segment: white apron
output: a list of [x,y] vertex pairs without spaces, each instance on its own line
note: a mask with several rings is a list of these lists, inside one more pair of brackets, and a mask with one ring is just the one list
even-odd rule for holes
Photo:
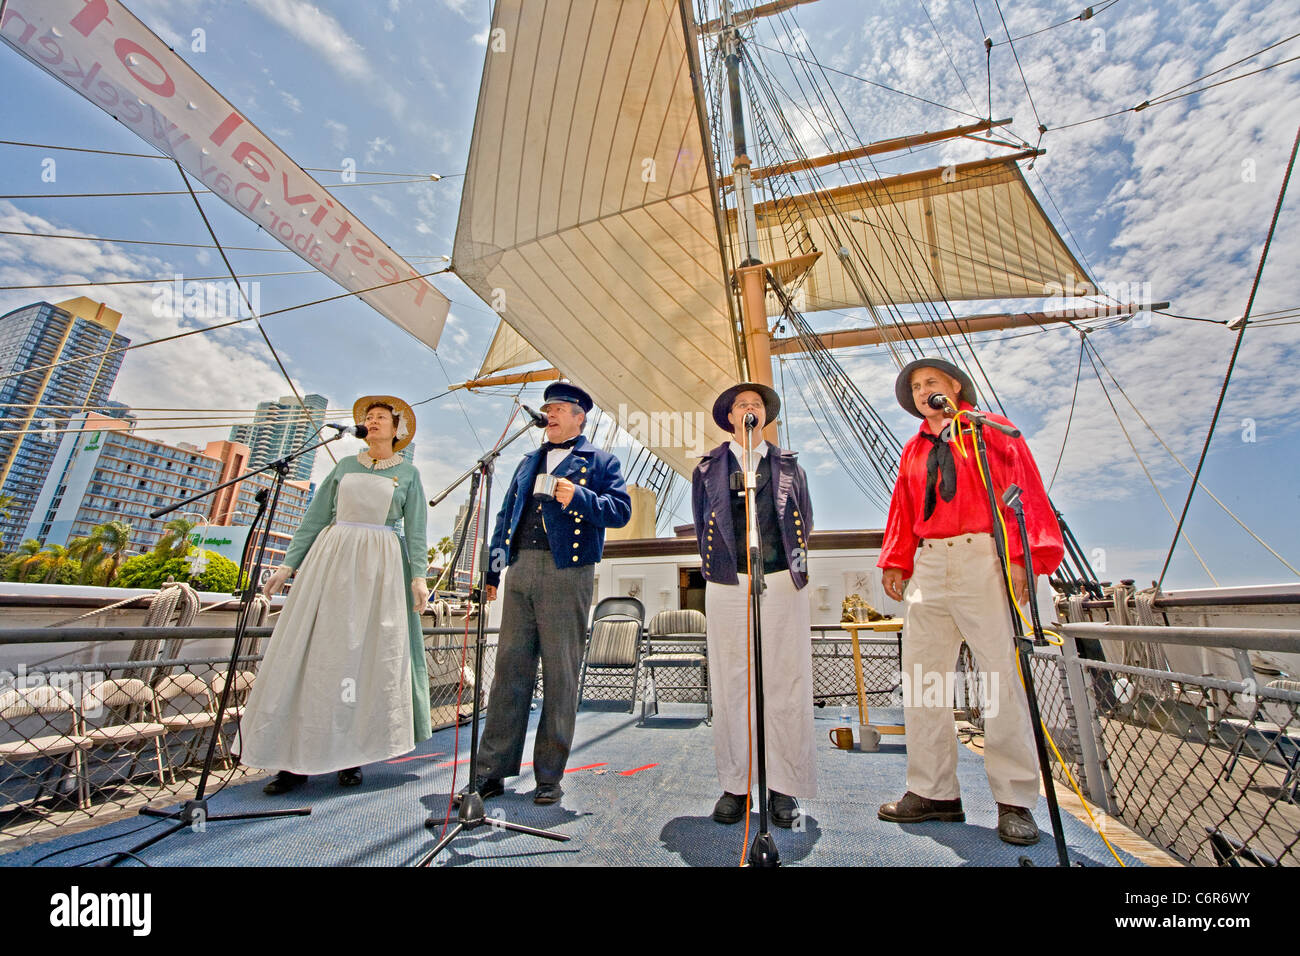
[[310,548],[282,610],[254,684],[241,725],[241,761],[247,766],[305,774],[325,773],[378,761],[410,751],[414,747],[409,638],[404,577],[399,539],[385,524],[395,486],[393,479],[382,474],[349,473],[339,480],[336,504],[336,524],[322,531]]

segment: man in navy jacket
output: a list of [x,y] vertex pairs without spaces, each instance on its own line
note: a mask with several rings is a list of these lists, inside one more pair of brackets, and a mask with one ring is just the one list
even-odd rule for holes
[[[713,812],[713,820],[729,825],[744,818],[746,796],[750,789],[749,720],[753,662],[748,659],[749,565],[746,522],[758,522],[766,590],[762,598],[763,656],[766,756],[772,821],[781,827],[792,827],[799,813],[796,797],[813,797],[816,793],[810,617],[806,551],[813,524],[806,476],[795,454],[760,440],[763,426],[777,417],[781,404],[775,391],[766,385],[742,382],[724,391],[714,403],[713,420],[733,437],[703,456],[693,475],[693,514],[706,591],[707,643],[714,712],[713,729],[718,776],[724,791]],[[746,516],[744,494],[731,489],[731,475],[741,471],[746,437],[743,421],[748,413],[756,416],[754,455],[758,456],[755,512]]]
[[[622,528],[631,518],[631,503],[616,456],[593,446],[581,433],[593,401],[585,391],[565,381],[548,386],[541,409],[547,414],[546,443],[519,462],[496,521],[490,547],[486,600],[495,600],[506,568],[501,625],[492,687],[479,755],[479,775],[460,794],[473,788],[485,799],[505,792],[503,778],[519,774],[539,655],[545,676],[542,711],[534,745],[533,762],[537,785],[533,802],[550,805],[562,799],[561,779],[570,750],[576,716],[578,682],[588,616],[593,595],[595,566],[602,557],[605,528]],[[534,494],[536,478],[546,473],[556,477],[552,494]]]

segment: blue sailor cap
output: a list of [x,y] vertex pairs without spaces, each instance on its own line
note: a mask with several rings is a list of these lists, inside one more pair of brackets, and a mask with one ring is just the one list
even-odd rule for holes
[[554,382],[545,389],[542,409],[550,402],[566,402],[576,404],[581,407],[584,413],[590,413],[593,406],[593,400],[587,392],[569,382]]

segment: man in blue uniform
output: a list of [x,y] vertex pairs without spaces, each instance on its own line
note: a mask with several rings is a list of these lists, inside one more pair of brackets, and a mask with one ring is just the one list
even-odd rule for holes
[[[478,778],[461,791],[458,798],[474,788],[484,799],[504,793],[504,778],[519,774],[539,655],[544,668],[544,698],[534,746],[535,804],[554,804],[563,797],[560,783],[571,746],[576,716],[578,683],[588,617],[593,595],[595,566],[602,557],[605,528],[622,528],[631,518],[631,501],[616,457],[592,445],[581,433],[593,400],[584,390],[564,381],[548,386],[541,409],[547,415],[546,442],[536,451],[525,456],[517,468],[497,518],[491,542],[486,599],[495,600],[499,586],[504,589],[501,625],[493,680],[479,756]],[[534,494],[536,478],[546,473],[556,477],[552,495]]]
[[[763,577],[767,587],[761,598],[767,779],[773,823],[784,828],[793,828],[800,812],[796,798],[816,796],[810,607],[806,555],[814,518],[805,475],[795,453],[762,441],[762,427],[776,420],[781,407],[777,393],[765,384],[745,382],[730,387],[718,396],[713,409],[714,422],[731,437],[702,457],[693,475],[693,517],[706,585],[707,647],[714,712],[713,730],[717,773],[724,791],[711,816],[717,823],[734,824],[743,819],[750,787],[754,681],[748,625],[750,564],[746,525],[756,521],[761,533]],[[747,515],[744,493],[732,489],[731,477],[742,470],[746,438],[745,417],[755,415],[755,514]]]

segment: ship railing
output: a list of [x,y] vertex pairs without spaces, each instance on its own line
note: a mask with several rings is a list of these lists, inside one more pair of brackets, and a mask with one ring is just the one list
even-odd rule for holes
[[[1068,766],[1105,825],[1109,815],[1183,862],[1195,865],[1300,865],[1300,682],[1255,672],[1248,652],[1300,653],[1300,631],[1269,628],[1119,625],[1087,622],[1060,625],[1063,647],[1036,649],[1032,659],[1041,712]],[[1122,647],[1172,645],[1229,650],[1240,674],[1236,680],[1080,656],[1079,649],[1123,641]],[[1065,775],[1054,758],[1054,775],[1063,782]]]
[[[248,627],[244,649],[238,657],[230,701],[218,727],[217,705],[226,680],[234,629],[228,626],[138,627],[108,625],[97,627],[40,627],[0,629],[0,659],[24,663],[0,665],[0,848],[12,849],[55,832],[68,832],[133,813],[147,803],[163,806],[193,796],[212,733],[217,732],[213,770],[206,793],[279,768],[251,768],[239,764],[238,721],[254,683],[271,626]],[[486,697],[495,663],[496,629],[489,627],[482,680],[473,679],[473,648],[462,651],[464,626],[425,626],[425,659],[430,678],[431,712],[435,729],[469,719],[475,687]],[[461,685],[462,655],[466,680]]]

